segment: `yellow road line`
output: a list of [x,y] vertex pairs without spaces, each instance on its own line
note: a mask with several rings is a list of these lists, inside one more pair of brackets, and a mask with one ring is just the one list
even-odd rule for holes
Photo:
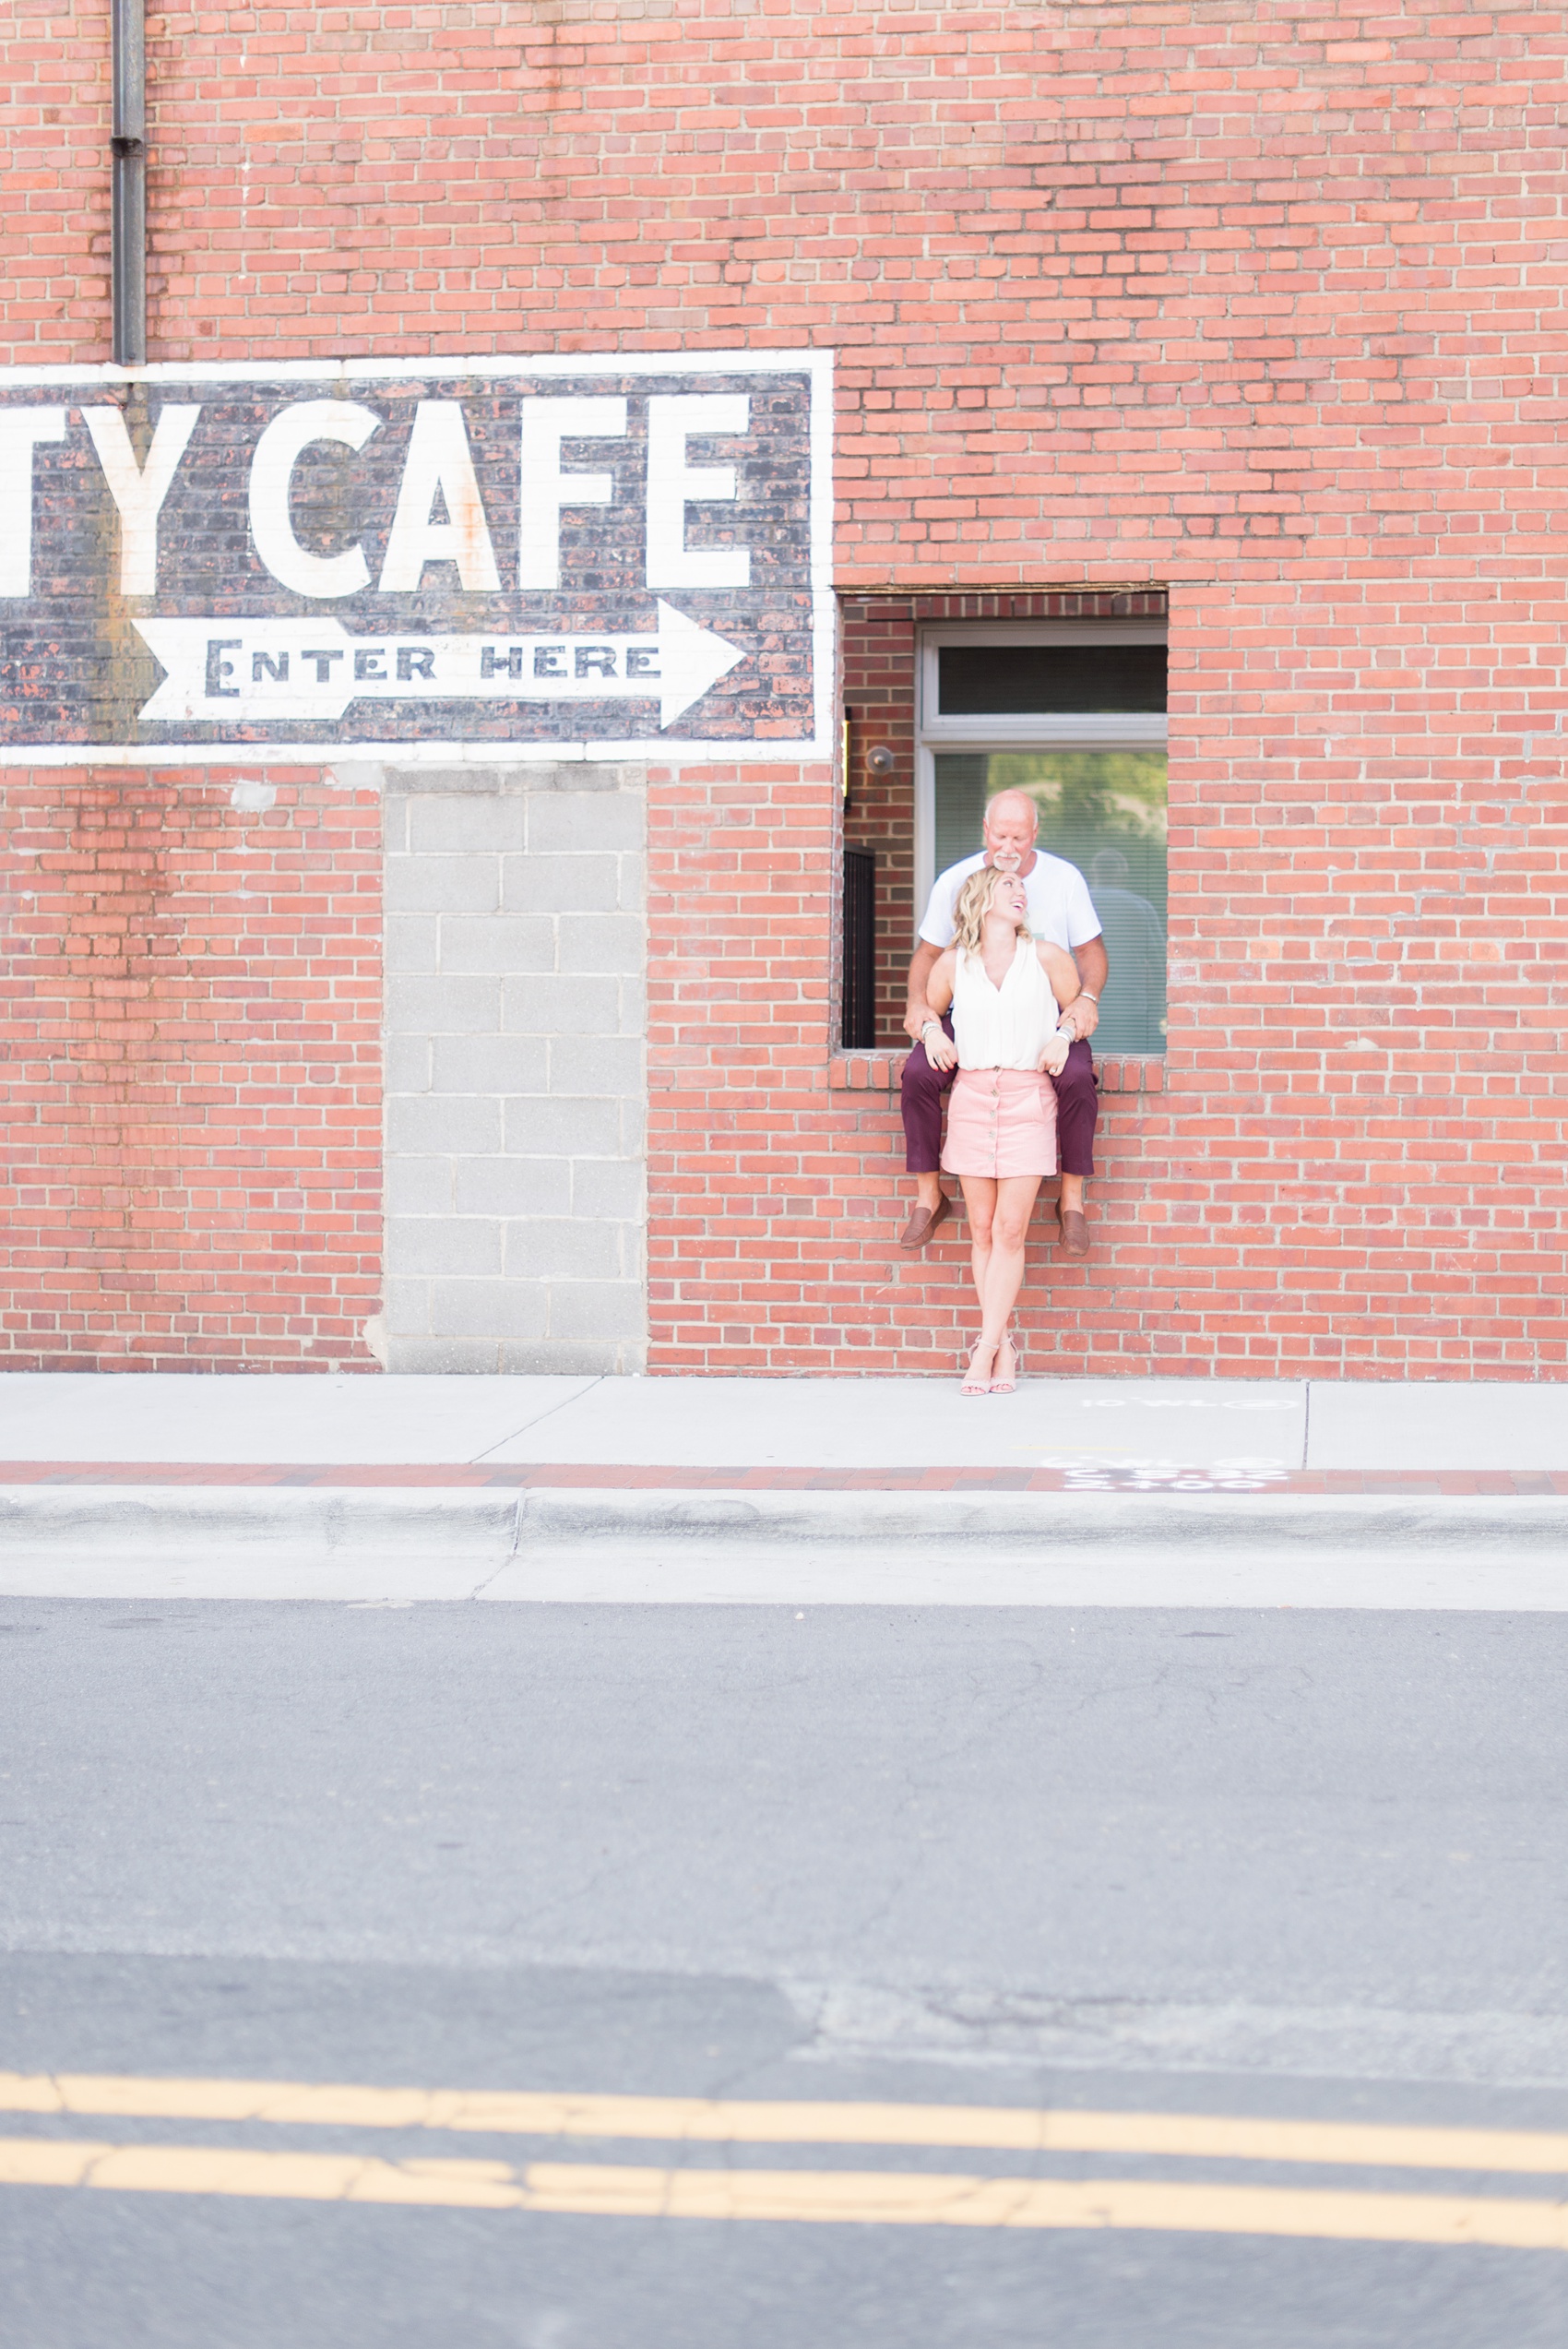
[[535,2164],[525,2172],[532,2210],[698,2218],[937,2224],[1036,2229],[1101,2228],[1277,2236],[1559,2250],[1568,2248],[1568,2210],[1550,2202],[1111,2180],[1063,2181],[864,2173],[667,2171]]
[[1061,2152],[1568,2175],[1568,2134],[1132,2112],[857,2103],[752,2102],[591,2094],[404,2089],[209,2079],[0,2073],[0,2111],[122,2118],[195,2119],[695,2142],[917,2146],[1021,2152]]
[[513,2166],[503,2163],[439,2161],[393,2164],[367,2156],[34,2140],[0,2139],[0,2185],[53,2185],[164,2193],[407,2203],[469,2208],[523,2209],[530,2205]]
[[1568,2210],[1557,2203],[1469,2196],[1430,2196],[1114,2180],[1039,2180],[893,2173],[684,2170],[642,2167],[437,2161],[396,2164],[361,2155],[0,2139],[0,2184],[641,2218],[1046,2229],[1127,2229],[1553,2250],[1568,2249]]

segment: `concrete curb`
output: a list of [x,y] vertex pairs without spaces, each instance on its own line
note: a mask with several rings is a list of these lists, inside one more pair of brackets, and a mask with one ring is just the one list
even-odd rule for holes
[[0,1566],[21,1556],[63,1558],[74,1554],[131,1560],[208,1557],[218,1549],[241,1556],[441,1559],[481,1569],[506,1563],[517,1547],[518,1496],[485,1491],[453,1492],[388,1488],[309,1489],[181,1485],[0,1487]]
[[1229,1556],[1526,1559],[1538,1568],[1561,1559],[1568,1580],[1568,1497],[1142,1494],[783,1493],[556,1488],[506,1491],[392,1487],[0,1486],[0,1570],[23,1559],[212,1560],[217,1550],[244,1560],[279,1556],[297,1562],[427,1560],[478,1574],[563,1551],[784,1551],[811,1548],[1034,1559],[1168,1554]]
[[1568,1497],[1503,1498],[1194,1494],[732,1493],[585,1492],[578,1490],[533,1490],[524,1496],[518,1550],[593,1544],[819,1544],[917,1552],[993,1552],[1037,1556],[1163,1552],[1289,1553],[1366,1551],[1429,1556],[1437,1551],[1562,1556],[1568,1567]]

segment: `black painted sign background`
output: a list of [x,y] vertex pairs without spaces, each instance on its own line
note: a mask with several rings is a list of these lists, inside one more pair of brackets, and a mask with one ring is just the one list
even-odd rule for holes
[[[176,379],[0,384],[0,434],[11,410],[63,411],[63,436],[25,445],[26,420],[10,426],[8,520],[30,479],[30,575],[12,538],[8,593],[0,593],[0,754],[14,759],[30,746],[508,745],[807,744],[814,733],[811,372],[778,366],[657,374],[357,376],[299,381]],[[287,410],[305,402],[349,404],[363,445],[312,438],[279,469],[287,532],[306,560],[361,552],[365,582],[348,594],[301,594],[264,561],[252,512],[252,463],[264,431]],[[124,522],[85,411],[117,406],[138,467],[170,402],[199,407],[156,519],[156,590],[123,590]],[[560,441],[557,586],[518,584],[557,520],[555,508],[528,516],[520,453],[525,402],[624,399],[625,430]],[[743,557],[744,578],[726,585],[689,584],[678,554],[673,584],[654,578],[647,520],[650,419],[664,465],[684,464],[683,548]],[[449,478],[421,496],[432,448],[469,462],[481,514],[465,558],[420,560],[421,531],[454,530]],[[402,494],[405,576],[410,543],[418,584],[381,584]],[[419,427],[424,472],[404,483],[422,403],[448,412]],[[601,502],[575,503],[573,477],[608,475]],[[673,406],[692,398],[731,399],[730,411]],[[713,415],[745,418],[743,430],[708,431]]]

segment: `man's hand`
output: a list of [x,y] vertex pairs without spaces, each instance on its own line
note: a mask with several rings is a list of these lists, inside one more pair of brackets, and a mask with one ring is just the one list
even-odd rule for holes
[[1065,1067],[1073,1039],[1063,1030],[1054,1031],[1036,1066],[1040,1071],[1054,1076],[1059,1075]]
[[[929,1062],[938,1072],[944,1072],[956,1067],[957,1060],[957,1048],[939,1024],[932,1024],[932,1031],[923,1036],[924,1049]],[[926,1021],[931,1023],[931,1013],[927,1011]]]

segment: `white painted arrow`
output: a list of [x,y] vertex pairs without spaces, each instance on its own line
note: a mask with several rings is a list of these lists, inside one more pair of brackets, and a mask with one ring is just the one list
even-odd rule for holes
[[655,635],[350,635],[335,618],[149,618],[133,624],[168,674],[138,714],[141,721],[158,723],[207,722],[335,721],[357,699],[397,701],[443,699],[593,701],[615,698],[659,699],[663,731],[745,657],[745,650],[659,600]]

